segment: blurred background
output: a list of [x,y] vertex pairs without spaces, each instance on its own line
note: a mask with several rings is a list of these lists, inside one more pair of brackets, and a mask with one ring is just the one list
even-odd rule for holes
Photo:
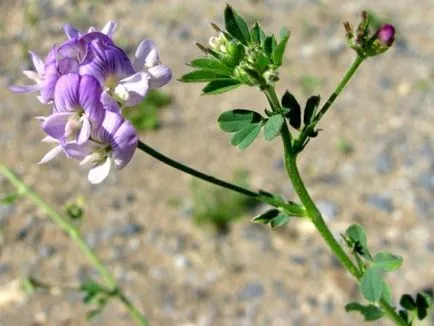
[[[283,168],[281,141],[266,142],[260,138],[244,152],[230,146],[229,136],[219,130],[216,120],[221,113],[232,108],[246,108],[261,111],[267,106],[265,98],[253,88],[242,87],[226,95],[210,97],[200,96],[201,85],[183,84],[175,80],[189,70],[184,64],[201,54],[194,42],[206,43],[215,32],[209,26],[210,20],[222,26],[225,1],[188,0],[54,1],[22,1],[0,0],[0,159],[60,212],[71,208],[84,211],[77,221],[88,242],[108,265],[130,297],[148,316],[152,325],[363,325],[362,317],[344,312],[346,302],[360,299],[356,285],[333,257],[309,223],[293,221],[284,228],[272,231],[268,227],[252,224],[250,218],[265,208],[241,197],[204,185],[138,151],[129,165],[98,186],[89,185],[84,169],[62,157],[42,166],[36,164],[50,147],[39,142],[43,136],[35,117],[49,111],[34,96],[9,93],[7,86],[26,82],[20,71],[30,67],[27,51],[32,50],[44,57],[53,44],[64,41],[63,24],[68,22],[84,32],[91,25],[101,28],[110,19],[119,23],[114,40],[131,55],[142,38],[151,38],[158,46],[162,62],[172,68],[175,77],[169,85],[150,95],[144,104],[128,116],[140,131],[140,139],[164,153],[205,172],[252,187],[276,191],[291,200],[297,200]],[[387,53],[366,62],[322,122],[320,134],[300,157],[301,171],[307,185],[336,236],[356,222],[366,226],[371,253],[386,250],[404,256],[404,266],[388,276],[396,301],[403,294],[432,289],[434,285],[434,102],[434,3],[430,0],[409,1],[273,0],[233,0],[229,3],[252,22],[257,18],[267,31],[277,33],[284,25],[292,32],[277,88],[281,95],[287,88],[303,102],[309,95],[320,94],[325,101],[354,58],[354,53],[345,47],[342,21],[358,22],[361,9],[370,10],[376,20],[390,22],[397,27],[397,42]],[[74,244],[33,205],[23,198],[10,205],[0,204],[0,326],[52,325],[86,325],[85,316],[89,308],[82,304],[82,294],[72,290],[22,290],[22,280],[29,276],[54,284],[75,285],[96,274]],[[132,321],[119,304],[114,301],[91,325],[134,325]],[[0,196],[15,190],[0,176]]]

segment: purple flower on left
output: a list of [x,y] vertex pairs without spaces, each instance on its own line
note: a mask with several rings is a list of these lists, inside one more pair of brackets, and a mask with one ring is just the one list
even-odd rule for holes
[[89,166],[88,181],[95,184],[102,182],[108,175],[112,166],[117,169],[123,169],[131,159],[139,142],[137,133],[132,124],[122,116],[122,111],[140,103],[150,89],[161,87],[170,81],[172,74],[170,69],[161,63],[156,46],[151,40],[143,40],[138,47],[132,63],[126,53],[114,43],[112,36],[117,26],[115,22],[110,21],[99,31],[92,26],[85,34],[66,24],[64,29],[68,39],[58,46],[54,46],[44,60],[34,52],[29,52],[35,71],[27,70],[23,71],[24,75],[35,82],[31,85],[12,85],[9,90],[19,93],[39,93],[37,97],[40,102],[50,107],[49,115],[37,117],[46,136],[42,141],[56,144],[39,162],[45,163],[62,153],[67,157],[81,161],[80,165]]

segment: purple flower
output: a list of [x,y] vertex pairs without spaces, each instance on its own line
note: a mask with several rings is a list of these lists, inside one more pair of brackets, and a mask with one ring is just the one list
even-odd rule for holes
[[[106,35],[111,38],[113,34],[117,27],[117,26],[116,22],[112,21],[110,21],[105,24],[105,26],[101,29],[101,33]],[[79,31],[70,25],[65,23],[64,28],[65,34],[67,35],[69,39],[82,36],[83,34]],[[92,27],[89,28],[88,33],[95,32],[97,32],[96,28],[92,26]]]
[[92,130],[99,128],[104,118],[105,109],[101,100],[102,90],[97,80],[91,76],[81,76],[75,73],[70,73],[60,77],[56,84],[54,98],[54,104],[53,113],[48,117],[44,119],[42,127],[48,135],[62,142],[71,141],[75,141],[80,145],[86,142],[89,138]]
[[124,51],[115,45],[111,39],[106,35],[99,32],[91,32],[83,35],[74,37],[60,46],[58,52],[61,57],[70,59],[77,63],[79,75],[90,75],[96,78],[100,83],[101,87],[106,88],[114,88],[120,80],[135,73],[130,61]]
[[151,40],[143,40],[137,48],[133,64],[134,69],[136,73],[120,81],[118,86],[115,88],[114,93],[116,97],[123,101],[125,106],[134,106],[140,103],[144,98],[149,90],[159,88],[168,83],[172,77],[172,73],[170,69],[161,63],[156,46]]
[[90,165],[88,180],[93,184],[97,184],[103,181],[108,175],[113,164],[116,169],[122,169],[131,159],[137,146],[138,140],[136,131],[130,122],[125,120],[120,114],[106,110],[104,120],[100,128],[92,134],[91,139],[80,147],[73,143],[66,144],[64,148],[69,155],[75,157],[84,157],[79,165]]

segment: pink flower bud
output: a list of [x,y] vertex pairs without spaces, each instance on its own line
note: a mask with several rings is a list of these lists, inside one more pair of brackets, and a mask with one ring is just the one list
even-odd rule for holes
[[377,30],[376,35],[376,39],[384,46],[390,47],[394,41],[395,33],[395,29],[392,25],[388,24],[384,24],[386,25],[383,25]]

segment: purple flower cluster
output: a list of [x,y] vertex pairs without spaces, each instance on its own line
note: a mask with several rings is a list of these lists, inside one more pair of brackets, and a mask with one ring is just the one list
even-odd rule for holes
[[38,117],[46,136],[43,140],[57,145],[43,157],[40,163],[46,163],[62,152],[66,157],[81,160],[80,165],[86,165],[90,167],[88,179],[91,183],[97,184],[104,180],[109,173],[112,164],[118,169],[123,168],[131,159],[137,146],[138,140],[136,131],[130,122],[123,118],[122,110],[141,103],[149,90],[161,87],[170,81],[172,74],[169,68],[161,64],[155,44],[149,40],[143,40],[139,45],[131,62],[123,50],[115,45],[112,35],[117,25],[111,21],[99,32],[92,26],[87,33],[82,33],[68,24],[64,27],[68,40],[59,46],[54,46],[44,61],[32,51],[30,55],[36,71],[23,71],[26,76],[35,81],[35,84],[26,86],[10,86],[11,90],[18,93],[39,92],[39,102],[50,105],[51,111],[49,116]]

